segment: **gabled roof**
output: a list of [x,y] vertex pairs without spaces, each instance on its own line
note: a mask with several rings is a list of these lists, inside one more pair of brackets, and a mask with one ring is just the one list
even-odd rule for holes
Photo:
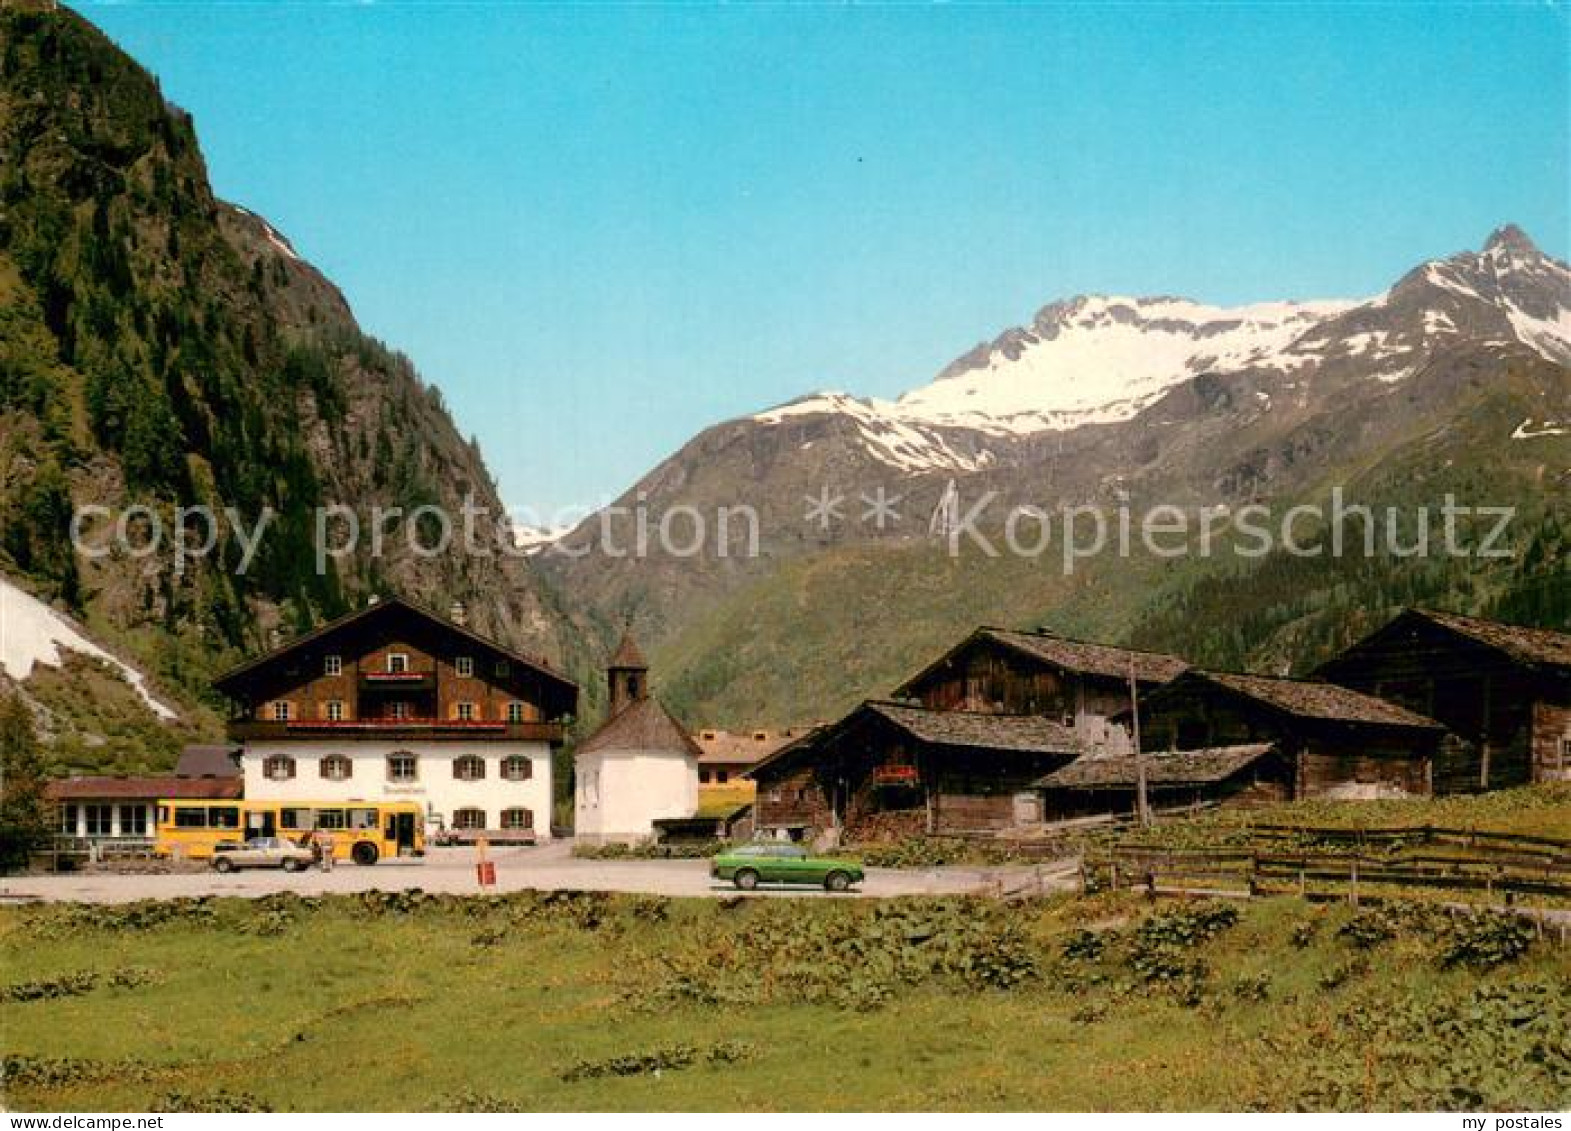
[[1383,699],[1334,684],[1315,681],[1241,674],[1191,670],[1168,686],[1154,693],[1154,697],[1178,690],[1192,683],[1210,684],[1262,704],[1295,718],[1443,731],[1442,724]]
[[817,743],[831,728],[831,724],[818,724],[804,730],[766,757],[740,773],[740,777],[750,780],[767,767],[772,767],[791,760],[805,751],[812,749]]
[[1558,667],[1571,667],[1571,635],[1553,630],[1520,626],[1464,615],[1416,608],[1405,610],[1393,623],[1409,618],[1418,618],[1502,652],[1520,663]]
[[353,611],[326,623],[220,675],[213,680],[213,686],[223,693],[238,680],[352,625],[379,619],[400,610],[426,620],[443,630],[454,633],[515,664],[535,672],[576,695],[578,688],[576,683],[558,671],[542,658],[510,649],[446,618],[432,610],[400,596],[391,596]]
[[[1223,781],[1260,760],[1275,749],[1269,742],[1202,749],[1171,754],[1148,754],[1145,759],[1147,786],[1159,787],[1208,784]],[[1119,789],[1136,787],[1139,779],[1139,764],[1133,756],[1114,757],[1083,757],[1039,779],[1035,784],[1038,788]]]
[[1082,749],[1076,732],[1060,723],[1038,716],[1002,715],[969,712],[933,710],[885,701],[868,701],[841,724],[863,711],[880,716],[919,740],[930,744],[1031,753],[1076,754]]
[[1166,683],[1188,668],[1187,662],[1176,656],[1075,640],[1045,632],[1032,632],[981,626],[923,670],[903,683],[894,693],[898,696],[905,696],[911,687],[945,665],[962,650],[979,640],[986,640],[1066,672],[1127,680],[1132,668],[1137,681],[1143,683]]
[[195,778],[162,775],[141,777],[81,776],[51,780],[45,786],[46,796],[57,801],[107,799],[145,800],[174,799],[205,799],[226,800],[239,798],[242,794],[243,781],[238,778],[201,777]]
[[626,630],[623,635],[617,649],[608,664],[609,669],[647,669],[648,665],[631,634],[631,630]]
[[229,745],[187,745],[182,748],[175,771],[175,776],[185,778],[224,777],[238,777],[242,775],[237,747]]
[[576,749],[584,754],[610,750],[651,750],[678,753],[698,758],[702,751],[684,729],[666,710],[657,699],[646,697],[634,701],[603,724]]
[[797,727],[778,730],[761,730],[729,731],[714,729],[704,729],[693,733],[692,737],[702,752],[700,761],[706,764],[747,765],[761,762],[806,733],[809,728]]

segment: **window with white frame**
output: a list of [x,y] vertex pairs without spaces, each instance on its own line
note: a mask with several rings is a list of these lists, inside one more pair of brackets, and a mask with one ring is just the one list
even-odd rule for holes
[[272,704],[271,711],[272,717],[274,721],[288,721],[292,715],[292,704],[288,701],[276,701]]
[[319,770],[322,779],[332,781],[339,781],[350,780],[353,770],[351,758],[341,754],[330,754],[320,759]]
[[61,818],[60,831],[64,834],[73,836],[77,834],[78,805],[72,804],[66,804],[60,807],[60,814]]
[[342,656],[335,654],[330,654],[325,656],[324,661],[324,674],[327,676],[339,676],[342,672]]
[[122,836],[146,836],[148,831],[147,810],[146,806],[140,804],[120,805],[120,832]]
[[343,721],[346,717],[346,709],[344,701],[338,700],[331,700],[326,703],[325,707],[327,720],[335,722]]
[[88,804],[84,808],[86,835],[92,837],[102,837],[111,835],[113,820],[113,806],[106,804]]
[[474,659],[470,656],[458,656],[455,660],[455,667],[457,676],[466,678],[474,676]]
[[482,757],[475,755],[464,755],[455,759],[453,763],[453,770],[455,779],[465,781],[478,781],[485,778],[485,763]]
[[281,781],[293,779],[296,775],[296,765],[294,757],[279,754],[267,756],[263,762],[263,774],[268,780]]
[[533,815],[530,809],[522,807],[514,807],[503,810],[501,814],[501,828],[509,830],[533,830]]
[[502,775],[506,781],[526,781],[532,777],[532,762],[529,757],[521,755],[511,755],[502,760]]
[[396,721],[402,721],[410,718],[409,704],[404,701],[393,701],[386,706],[387,717]]
[[476,808],[460,808],[453,813],[453,824],[456,829],[465,830],[483,830],[486,826],[486,814],[484,810]]
[[397,751],[387,757],[387,774],[389,782],[398,783],[406,783],[418,780],[418,760],[416,755],[407,751]]
[[456,706],[457,716],[458,720],[466,722],[474,721],[476,717],[476,704],[472,702],[459,702]]
[[393,674],[400,674],[409,672],[409,658],[407,654],[399,652],[389,652],[386,658],[386,672]]
[[527,721],[526,714],[526,705],[520,701],[512,701],[507,704],[507,721],[512,724],[518,724]]

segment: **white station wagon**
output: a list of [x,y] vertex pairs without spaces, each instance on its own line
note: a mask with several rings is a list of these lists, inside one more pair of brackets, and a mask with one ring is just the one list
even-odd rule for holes
[[312,853],[288,840],[280,838],[258,837],[242,842],[223,842],[214,846],[211,865],[215,871],[228,872],[242,868],[265,868],[274,867],[293,872],[305,870],[313,863]]

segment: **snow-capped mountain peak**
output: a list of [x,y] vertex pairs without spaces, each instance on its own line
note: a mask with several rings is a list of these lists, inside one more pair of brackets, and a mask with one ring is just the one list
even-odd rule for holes
[[1139,298],[1093,295],[1049,305],[1027,327],[1010,331],[952,364],[932,383],[905,394],[896,402],[903,410],[933,423],[1024,433],[1128,419],[1175,384],[1207,371],[1228,371],[1267,364],[1296,365],[1302,362],[1285,352],[1293,342],[1318,323],[1357,304],[1345,301],[1264,303],[1224,308],[1173,297]]
[[1493,233],[1482,249],[1424,263],[1379,296],[1364,300],[1278,301],[1227,307],[1167,296],[1083,295],[1044,306],[1028,325],[1012,328],[954,360],[933,380],[890,401],[821,392],[751,418],[765,426],[816,415],[834,415],[853,422],[870,456],[902,472],[977,471],[994,461],[997,442],[1038,433],[1129,421],[1172,389],[1203,374],[1252,373],[1266,380],[1314,381],[1324,373],[1391,384],[1406,380],[1441,352],[1465,340],[1497,349],[1521,343],[1552,362],[1571,363],[1571,270],[1540,251],[1521,229],[1509,224]]

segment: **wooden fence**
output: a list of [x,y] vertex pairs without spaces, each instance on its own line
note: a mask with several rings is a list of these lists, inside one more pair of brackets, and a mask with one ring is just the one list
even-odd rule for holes
[[[1483,894],[1487,902],[1513,905],[1521,895],[1571,900],[1571,841],[1558,838],[1429,826],[1357,830],[1257,824],[1248,830],[1255,843],[1244,847],[1184,850],[1128,843],[1082,861],[1082,883],[1115,888],[1142,887],[1151,894],[1205,894],[1246,898],[1259,895],[1295,894],[1310,899],[1379,899],[1370,889],[1425,889]],[[1337,846],[1329,849],[1284,846],[1281,842],[1288,839]],[[1432,845],[1462,848],[1464,852],[1424,851]]]

